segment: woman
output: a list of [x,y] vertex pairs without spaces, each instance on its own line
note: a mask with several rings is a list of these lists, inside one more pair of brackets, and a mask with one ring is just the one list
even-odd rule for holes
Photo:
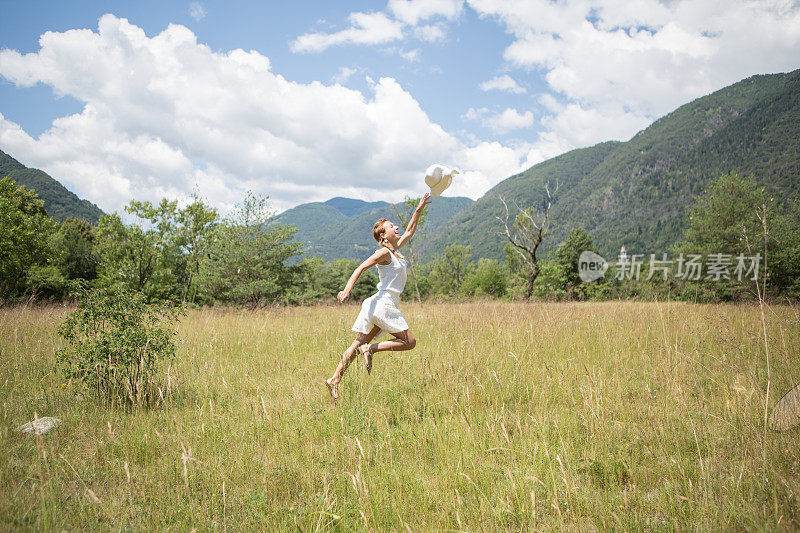
[[[397,251],[414,236],[421,211],[430,203],[430,193],[426,193],[419,202],[403,235],[399,234],[400,228],[384,218],[378,219],[373,228],[373,237],[382,247],[357,267],[349,279],[344,289],[337,296],[339,303],[344,302],[361,274],[376,264],[380,280],[377,286],[378,292],[365,300],[352,328],[358,335],[344,353],[332,377],[324,381],[334,401],[338,398],[338,387],[346,369],[359,353],[363,356],[366,369],[370,374],[372,365],[372,355],[381,351],[403,351],[413,349],[417,343],[397,305],[406,282],[406,259]],[[394,339],[372,344],[368,344],[383,331],[392,334]]]

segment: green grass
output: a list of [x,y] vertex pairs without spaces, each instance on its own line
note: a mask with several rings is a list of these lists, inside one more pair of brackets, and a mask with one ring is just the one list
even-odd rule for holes
[[[66,385],[53,367],[63,309],[2,309],[0,317],[0,529],[269,530],[279,529],[544,530],[795,530],[800,528],[800,430],[774,434],[764,424],[768,372],[759,309],[751,306],[638,303],[533,304],[479,303],[403,305],[419,344],[412,352],[379,353],[370,377],[357,362],[346,375],[338,405],[331,404],[322,379],[331,375],[339,356],[354,335],[348,329],[358,311],[355,306],[279,309],[255,312],[193,311],[180,322],[178,360],[169,373],[170,401],[158,409],[131,411],[103,408],[74,384]],[[780,395],[800,380],[798,307],[774,306],[766,314],[771,380],[770,409]],[[63,426],[42,437],[24,436],[15,429],[36,415],[61,417]]]

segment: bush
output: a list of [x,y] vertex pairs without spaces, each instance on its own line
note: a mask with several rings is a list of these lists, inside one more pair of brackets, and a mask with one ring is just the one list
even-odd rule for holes
[[507,288],[507,282],[503,268],[500,264],[493,260],[483,258],[479,259],[477,268],[468,274],[463,285],[463,292],[468,295],[472,296],[489,295],[495,297],[501,297],[505,296]]
[[153,405],[164,399],[163,391],[158,388],[156,380],[158,369],[175,358],[173,321],[184,312],[182,308],[148,304],[143,294],[118,288],[103,288],[88,290],[83,285],[76,285],[72,295],[79,297],[76,310],[67,317],[58,331],[67,344],[56,353],[57,362],[67,378],[81,381],[103,401],[112,404]]

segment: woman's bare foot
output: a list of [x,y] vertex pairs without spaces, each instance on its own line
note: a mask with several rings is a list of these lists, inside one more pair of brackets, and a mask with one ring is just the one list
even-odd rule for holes
[[371,373],[372,363],[372,355],[373,355],[371,351],[370,344],[364,344],[359,347],[359,350],[364,359],[365,367],[369,375]]
[[334,383],[329,379],[326,379],[324,382],[328,389],[332,399],[334,401],[338,400],[338,384]]

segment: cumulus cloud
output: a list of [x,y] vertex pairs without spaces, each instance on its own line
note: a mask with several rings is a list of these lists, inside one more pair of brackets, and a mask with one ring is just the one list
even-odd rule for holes
[[469,5],[481,16],[496,19],[514,39],[502,55],[509,66],[529,72],[544,73],[547,83],[561,104],[545,122],[558,135],[566,134],[570,141],[578,143],[611,138],[626,139],[647,123],[686,102],[735,82],[756,72],[776,72],[797,69],[797,51],[800,47],[800,3],[780,0],[754,2],[743,0],[715,0],[702,2],[680,0],[664,3],[654,0],[569,0],[562,2],[543,0],[468,0]]
[[84,104],[82,112],[56,119],[49,130],[34,139],[15,123],[0,115],[0,147],[27,165],[45,170],[72,190],[108,211],[120,210],[131,198],[156,201],[163,197],[177,198],[197,190],[224,210],[240,200],[248,189],[268,195],[277,209],[340,195],[350,195],[370,200],[396,198],[424,190],[424,169],[433,161],[450,161],[473,173],[473,181],[464,181],[459,193],[478,198],[486,185],[506,177],[505,170],[520,165],[518,152],[503,153],[503,164],[474,166],[458,162],[462,154],[472,154],[471,148],[431,121],[415,99],[393,78],[370,80],[367,94],[335,84],[293,82],[274,72],[268,58],[255,51],[234,50],[219,53],[197,42],[195,34],[181,25],[172,25],[152,38],[127,20],[104,14],[96,30],[75,30],[44,34],[38,52],[22,54],[14,50],[0,50],[0,75],[19,86],[48,85],[58,94],[68,94]]
[[[482,90],[522,94],[527,90],[517,81],[525,77],[544,78],[553,105],[545,106],[539,123],[547,129],[535,141],[545,147],[560,146],[572,148],[607,139],[626,140],[642,127],[682,104],[755,73],[785,71],[797,68],[797,51],[800,47],[800,3],[786,0],[712,0],[701,2],[693,0],[562,0],[430,0],[390,0],[382,13],[398,26],[395,41],[412,36],[431,42],[446,39],[446,23],[460,16],[466,4],[481,17],[497,21],[512,38],[503,53],[504,67],[512,71],[479,84]],[[510,108],[495,114],[473,108],[464,115],[501,134],[535,125],[533,111],[520,112]],[[336,42],[342,32],[316,35],[325,42]]]
[[505,73],[505,75],[497,76],[480,84],[480,89],[486,92],[493,90],[508,92],[514,94],[521,94],[526,92],[525,88],[521,87],[515,80]]
[[471,147],[465,147],[457,153],[457,160],[461,166],[462,170],[466,170],[463,175],[457,177],[448,191],[449,195],[474,197],[469,191],[477,189],[485,192],[499,181],[490,177],[497,174],[507,177],[523,171],[541,160],[531,160],[529,157],[531,148],[531,144],[523,144],[516,146],[507,146],[495,141],[493,142],[483,142]]

